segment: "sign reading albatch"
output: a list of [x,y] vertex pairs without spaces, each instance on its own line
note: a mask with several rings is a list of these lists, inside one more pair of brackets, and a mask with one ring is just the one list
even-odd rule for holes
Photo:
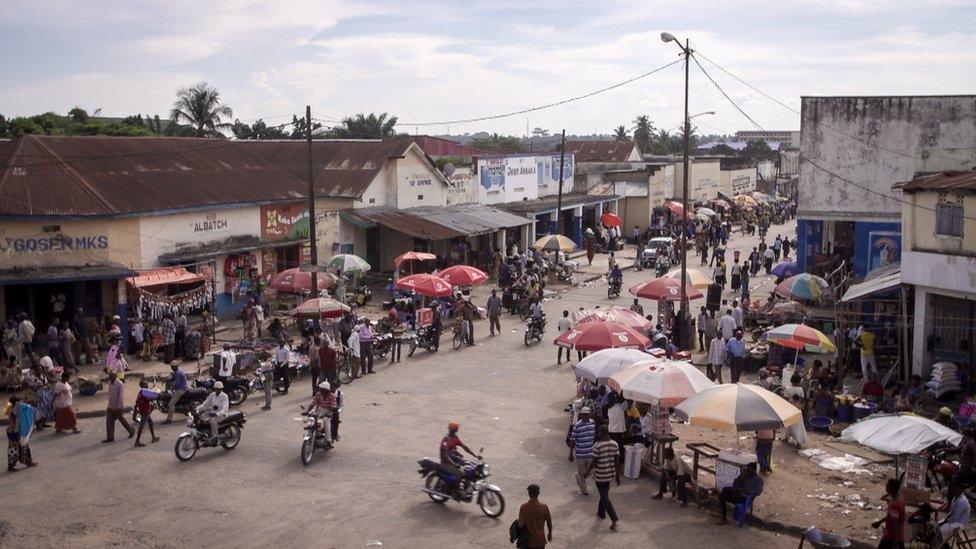
[[[484,204],[493,204],[535,199],[558,192],[559,172],[559,154],[540,156],[529,155],[513,156],[497,156],[478,159],[477,167],[480,185],[480,202]],[[573,154],[567,154],[565,160],[563,188],[564,192],[572,188],[573,166]]]

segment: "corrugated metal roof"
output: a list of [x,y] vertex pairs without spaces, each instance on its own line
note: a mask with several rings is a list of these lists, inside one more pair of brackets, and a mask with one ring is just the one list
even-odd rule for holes
[[[523,214],[549,210],[553,210],[557,207],[558,197],[554,195],[545,197],[540,199],[520,201],[499,204],[498,207],[509,212],[519,214]],[[594,204],[618,198],[620,196],[614,194],[597,196],[586,194],[571,193],[562,195],[562,207]]]
[[73,281],[96,280],[125,278],[136,274],[136,272],[120,264],[112,263],[111,264],[76,266],[46,266],[40,267],[4,269],[0,270],[0,286],[7,285],[50,283],[62,281]]
[[413,237],[435,240],[446,239],[461,236],[469,236],[492,232],[498,229],[525,225],[531,223],[530,219],[512,214],[496,208],[477,204],[459,205],[441,207],[437,206],[410,208],[401,210],[387,207],[367,208],[343,211],[340,215],[353,222],[365,225],[380,224]]
[[629,162],[632,153],[636,147],[635,142],[630,140],[613,140],[609,141],[566,141],[566,152],[574,154],[575,163],[586,162]]
[[443,225],[417,215],[412,214],[409,210],[401,210],[385,207],[376,207],[351,210],[346,210],[341,213],[342,217],[361,224],[369,224],[376,223],[414,237],[433,240],[442,240],[465,235],[466,233]]
[[892,187],[909,193],[922,190],[976,190],[976,170],[969,171],[948,171],[916,177],[909,181],[897,183]]

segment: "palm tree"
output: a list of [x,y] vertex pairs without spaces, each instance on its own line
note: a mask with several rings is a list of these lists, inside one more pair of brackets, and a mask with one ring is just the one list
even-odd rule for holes
[[205,82],[200,82],[191,87],[181,87],[177,92],[177,99],[171,112],[171,118],[175,124],[183,123],[193,128],[194,137],[224,137],[220,130],[233,126],[224,120],[234,116],[231,107],[221,104],[219,90]]
[[333,128],[332,133],[335,137],[354,139],[379,139],[396,136],[395,127],[397,120],[396,116],[388,117],[387,113],[365,115],[360,113],[352,117],[343,118],[342,125]]
[[618,141],[623,141],[629,139],[629,135],[627,129],[623,124],[614,129],[614,139]]
[[634,139],[638,146],[641,152],[650,152],[654,135],[655,129],[652,122],[647,115],[639,115],[634,121]]

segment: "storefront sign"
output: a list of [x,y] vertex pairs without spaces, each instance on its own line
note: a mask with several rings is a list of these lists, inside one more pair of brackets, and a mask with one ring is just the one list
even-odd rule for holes
[[901,254],[901,236],[899,232],[889,231],[873,231],[869,233],[870,253],[868,261],[868,272],[875,269],[900,262]]
[[77,236],[57,235],[43,237],[21,238],[6,238],[0,239],[0,253],[67,253],[77,251],[106,250],[109,246],[109,239],[107,235],[96,235]]
[[207,214],[205,219],[193,222],[193,233],[207,233],[220,231],[228,227],[228,219],[225,217],[218,217],[216,213]]
[[307,238],[309,238],[309,219],[307,205],[303,203],[266,206],[261,207],[261,240],[269,242]]

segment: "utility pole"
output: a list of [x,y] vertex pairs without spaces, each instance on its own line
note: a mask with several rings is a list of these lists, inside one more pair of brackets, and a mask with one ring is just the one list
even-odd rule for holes
[[315,196],[314,187],[314,170],[312,150],[312,129],[311,108],[309,104],[306,108],[307,138],[308,168],[308,204],[310,252],[311,290],[314,297],[318,297],[318,275],[317,271],[318,261],[316,234]]
[[[565,129],[563,129],[561,136],[560,159],[559,182],[558,186],[557,199],[556,224],[556,234],[562,234],[561,226],[560,222],[561,218],[561,208],[563,189],[565,150]],[[559,253],[557,252],[556,256],[557,260],[557,264],[559,264]]]
[[689,94],[689,65],[691,52],[688,39],[687,38],[683,50],[685,58],[684,116],[685,120],[683,163],[682,203],[681,236],[681,301],[680,310],[687,315],[689,307],[687,295],[687,224],[688,217],[689,171],[690,125],[688,98]]

